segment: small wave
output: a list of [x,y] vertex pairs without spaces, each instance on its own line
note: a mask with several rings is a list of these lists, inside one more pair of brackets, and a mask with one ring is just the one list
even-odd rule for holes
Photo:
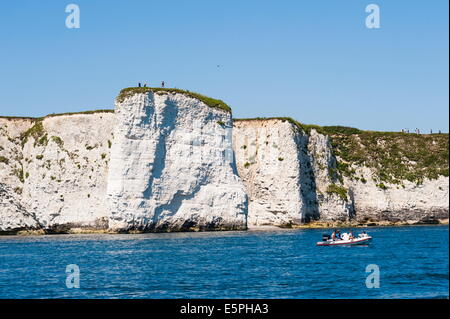
[[444,279],[449,280],[449,274],[447,273],[448,274],[436,273],[427,273],[426,277],[428,277],[440,279]]

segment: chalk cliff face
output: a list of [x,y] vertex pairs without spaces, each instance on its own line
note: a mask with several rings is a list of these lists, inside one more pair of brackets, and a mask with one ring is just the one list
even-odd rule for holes
[[302,183],[300,165],[300,161],[297,150],[299,139],[291,128],[289,123],[283,123],[279,121],[250,121],[246,123],[238,121],[234,123],[233,136],[233,142],[239,173],[244,182],[249,201],[249,207],[248,222],[249,226],[256,225],[277,225],[293,223],[300,223],[306,219],[306,213],[302,215],[302,207],[304,207],[304,199],[301,194]]
[[303,223],[318,219],[331,221],[348,220],[352,212],[352,205],[335,194],[326,192],[328,186],[334,183],[328,173],[329,169],[336,166],[336,162],[331,153],[329,142],[326,136],[318,134],[314,129],[310,136],[288,121],[279,119],[268,119],[266,120],[240,120],[234,122],[233,139],[239,173],[244,181],[249,199],[249,207],[248,220],[249,226],[273,225],[282,226],[299,225]]
[[4,184],[0,182],[0,232],[9,233],[9,232],[14,233],[15,231],[26,230],[31,230],[39,228],[39,224],[36,218],[33,214],[28,212],[21,204],[21,200],[14,191]]
[[210,107],[198,99],[176,92],[151,92],[135,94],[117,103],[116,112],[115,140],[112,149],[107,192],[110,214],[110,228],[117,230],[156,230],[225,229],[246,229],[247,199],[242,181],[237,174],[231,146],[231,113],[222,109]]
[[333,154],[329,136],[318,133],[315,129],[311,129],[308,135],[304,132],[302,133],[307,136],[308,142],[307,153],[312,160],[312,164],[314,172],[312,176],[314,177],[316,186],[316,192],[318,200],[318,205],[320,213],[320,220],[325,221],[347,221],[354,218],[355,210],[353,198],[348,193],[346,189],[344,193],[344,188],[336,173],[337,165],[337,160],[335,155]]
[[[272,225],[283,226],[299,225],[307,221],[369,223],[373,222],[432,223],[442,220],[448,219],[449,209],[448,147],[448,135],[420,136],[388,133],[346,132],[346,128],[310,128],[303,129],[302,125],[290,119],[262,119],[234,120],[234,148],[236,155],[239,173],[244,181],[249,200],[248,226]],[[431,155],[426,156],[408,148],[416,148]],[[386,163],[384,158],[388,158],[388,163],[393,167],[384,167],[382,163]],[[407,179],[419,178],[420,182],[412,182]],[[421,168],[421,161],[428,164]],[[389,181],[381,182],[380,176]],[[330,134],[319,133],[320,129]],[[403,173],[405,178],[397,177]],[[335,146],[330,142],[335,139]],[[418,145],[407,146],[411,143]]]
[[4,210],[0,214],[0,230],[10,230],[22,228],[41,228],[51,232],[58,232],[75,228],[105,228],[108,214],[105,204],[105,199],[109,154],[109,148],[112,143],[112,125],[115,114],[101,112],[94,114],[87,114],[52,116],[41,119],[0,119],[0,155],[4,162],[0,164],[0,181],[13,196],[13,207],[17,206],[27,214],[33,216],[34,224],[30,222],[23,223],[22,227],[14,227]]
[[7,234],[29,229],[47,233],[90,231],[158,231],[229,230],[266,225],[288,227],[314,222],[348,222],[359,224],[384,223],[437,223],[449,217],[448,134],[421,135],[387,132],[368,132],[351,128],[307,126],[287,118],[232,120],[230,110],[223,102],[185,91],[169,89],[129,88],[122,91],[116,101],[116,110],[88,112],[79,114],[53,115],[42,118],[0,118],[0,233]]
[[[441,176],[436,179],[431,180],[427,179],[420,184],[404,181],[403,186],[395,185],[389,185],[389,188],[385,190],[379,188],[374,181],[370,179],[365,183],[353,180],[346,180],[346,184],[352,193],[356,213],[355,218],[359,221],[376,221],[399,222],[408,222],[413,223],[418,222],[431,223],[435,223],[439,220],[444,220],[449,218],[449,177]],[[369,177],[372,172],[366,168],[360,168],[358,171]]]

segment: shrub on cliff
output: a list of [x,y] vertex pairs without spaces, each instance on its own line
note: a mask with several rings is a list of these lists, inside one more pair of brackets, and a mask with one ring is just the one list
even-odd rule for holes
[[33,126],[23,133],[21,134],[20,138],[22,147],[26,144],[30,136],[34,138],[35,142],[39,140],[42,142],[45,142],[41,140],[42,136],[45,134],[45,133],[42,122],[42,119],[36,119]]
[[347,196],[347,190],[345,187],[335,184],[330,184],[327,189],[326,192],[329,194],[335,194],[345,201],[349,200],[348,199]]

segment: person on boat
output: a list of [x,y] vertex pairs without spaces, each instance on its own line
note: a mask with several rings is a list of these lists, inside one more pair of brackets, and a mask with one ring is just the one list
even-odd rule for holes
[[354,237],[352,231],[350,230],[348,234],[349,238],[349,239],[353,239]]
[[341,239],[340,232],[338,229],[335,229],[332,234],[332,238],[333,242],[334,240],[338,240]]

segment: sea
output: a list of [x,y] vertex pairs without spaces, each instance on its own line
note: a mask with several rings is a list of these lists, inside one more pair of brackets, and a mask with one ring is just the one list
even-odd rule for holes
[[175,233],[20,236],[0,236],[0,298],[86,298],[91,299],[127,298],[243,298],[334,299],[387,298],[391,299],[432,298],[449,298],[449,260],[448,226],[373,227],[353,230],[354,235],[365,230],[374,240],[366,246],[349,246],[320,247],[315,244],[322,239],[322,234],[332,232],[324,229],[303,229],[291,230],[281,229],[217,232]]

